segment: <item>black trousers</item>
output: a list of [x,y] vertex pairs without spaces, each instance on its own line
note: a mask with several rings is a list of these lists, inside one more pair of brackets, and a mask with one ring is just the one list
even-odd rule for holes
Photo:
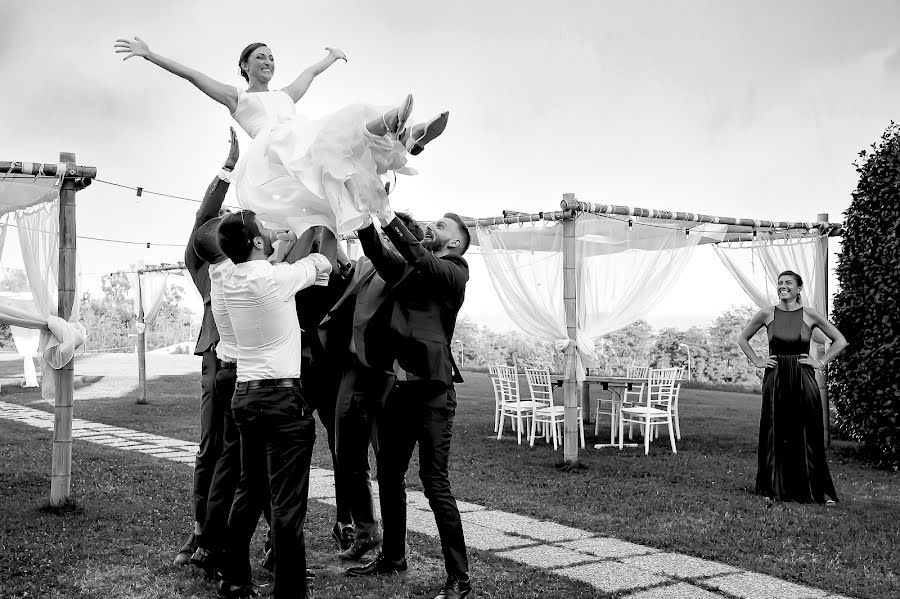
[[194,518],[202,526],[206,519],[209,497],[217,463],[222,451],[225,413],[231,401],[231,395],[223,396],[216,393],[216,381],[218,369],[218,360],[214,350],[208,350],[202,354],[200,421],[201,434],[198,452],[196,456],[193,481]]
[[405,477],[415,445],[419,446],[420,477],[438,528],[447,573],[462,578],[467,578],[468,568],[467,555],[460,516],[455,499],[452,494],[448,474],[448,462],[456,404],[455,388],[424,381],[412,382],[397,382],[387,399],[385,407],[378,422],[379,451],[377,455],[378,478],[383,528],[383,554],[389,560],[398,560],[405,557],[406,541],[406,488]]
[[[307,358],[303,358],[302,363],[301,376],[304,396],[309,403],[313,405],[316,413],[327,435],[327,443],[331,454],[333,470],[337,472],[336,433],[336,420],[335,415],[338,392],[341,380],[341,367],[322,360],[311,361]],[[341,491],[335,476],[336,494],[336,521],[348,526],[352,521],[351,511],[347,494]]]
[[342,495],[348,498],[356,539],[365,539],[377,536],[379,526],[375,515],[374,496],[372,490],[368,450],[371,441],[377,455],[379,448],[376,421],[381,412],[395,379],[394,373],[371,368],[362,364],[352,353],[345,365],[337,398],[336,415],[336,441],[337,463],[335,473],[336,493],[339,499]]
[[240,435],[242,474],[230,516],[224,575],[228,582],[241,585],[250,583],[249,545],[265,503],[267,486],[271,504],[271,536],[275,559],[275,599],[293,599],[306,597],[306,553],[303,527],[307,509],[310,464],[315,438],[315,422],[299,388],[268,388],[235,391],[232,409]]
[[229,398],[223,402],[223,419],[221,451],[215,466],[209,491],[205,519],[202,523],[202,537],[201,546],[208,549],[221,549],[225,540],[229,515],[241,473],[240,448],[240,435],[232,413],[231,400],[234,394],[236,377],[236,368],[218,368],[215,379],[215,398]]

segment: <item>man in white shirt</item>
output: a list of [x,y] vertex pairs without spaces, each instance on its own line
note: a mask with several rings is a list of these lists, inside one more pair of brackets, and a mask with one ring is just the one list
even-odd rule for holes
[[234,267],[233,262],[222,252],[218,242],[218,227],[223,217],[220,216],[207,222],[197,230],[193,238],[193,249],[199,258],[208,263],[210,306],[219,337],[215,350],[219,366],[215,375],[215,395],[222,400],[221,454],[216,461],[205,512],[205,519],[202,523],[203,534],[190,561],[212,577],[220,564],[222,551],[226,540],[228,520],[241,474],[240,449],[240,437],[231,408],[231,402],[235,391],[238,350],[230,318],[224,302],[223,282]]
[[271,256],[277,261],[287,253],[288,243],[280,241],[277,255],[269,234],[251,210],[225,215],[219,227],[219,246],[235,265],[222,281],[224,301],[234,332],[238,355],[237,380],[232,409],[240,435],[242,468],[248,477],[248,504],[255,509],[232,512],[229,522],[229,537],[218,597],[235,598],[253,596],[248,550],[265,498],[265,487],[271,488],[271,524],[275,566],[274,598],[279,599],[306,597],[306,560],[303,526],[306,513],[310,463],[315,437],[315,422],[300,387],[301,365],[300,331],[294,295],[300,290],[327,279],[333,266],[322,254],[313,254],[292,264],[269,262]]

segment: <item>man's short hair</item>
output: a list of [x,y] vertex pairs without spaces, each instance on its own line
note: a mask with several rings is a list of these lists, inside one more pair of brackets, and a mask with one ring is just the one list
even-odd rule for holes
[[262,236],[255,214],[252,210],[244,210],[230,213],[222,217],[222,221],[218,229],[218,237],[219,245],[223,253],[236,264],[246,262],[254,246],[253,242],[255,237]]
[[468,228],[460,216],[454,213],[447,213],[443,216],[455,222],[460,231],[460,244],[457,248],[453,248],[459,255],[463,255],[469,248],[471,239]]
[[419,243],[424,240],[424,229],[419,222],[412,217],[408,212],[398,211],[394,214],[406,227]]

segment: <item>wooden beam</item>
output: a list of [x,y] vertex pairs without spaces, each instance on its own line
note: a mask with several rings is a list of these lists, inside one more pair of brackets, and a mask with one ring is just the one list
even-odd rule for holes
[[662,220],[672,220],[688,222],[703,222],[733,226],[740,226],[761,229],[773,228],[778,229],[798,229],[827,231],[829,236],[838,236],[842,234],[842,225],[838,223],[831,223],[821,221],[811,222],[799,222],[760,220],[713,216],[695,213],[662,210],[592,203],[564,199],[560,206],[564,210],[576,210],[588,213],[638,217]]
[[[824,438],[826,448],[831,448],[830,411],[830,400],[827,388],[827,376],[824,370],[816,370],[815,375],[822,405],[823,413]],[[820,280],[820,291],[819,295],[822,302],[821,310],[826,319],[829,315],[828,308],[828,277],[829,273],[828,260],[829,247],[827,236],[822,236],[818,242],[820,251],[822,255],[822,270],[816,275]],[[827,343],[816,343],[817,357],[820,360],[827,350]],[[829,214],[821,213],[816,216],[819,222],[828,222]]]
[[561,221],[567,219],[573,218],[572,212],[558,211],[542,212],[531,214],[518,213],[514,215],[483,218],[463,218],[462,220],[465,225],[470,228],[474,228],[478,225],[488,226],[504,224],[520,224],[538,221]]
[[[54,410],[54,427],[51,466],[51,481],[50,504],[56,507],[70,498],[71,485],[73,397],[74,393],[74,357],[68,364],[50,374],[56,378]],[[76,159],[73,153],[60,153],[60,163],[66,163],[72,174],[64,177],[59,194],[58,303],[57,315],[65,320],[70,318],[75,301],[76,277],[76,209],[75,200],[76,192],[75,177],[79,167],[75,167]]]
[[[97,167],[80,166],[76,165],[73,161],[63,161],[61,158],[61,163],[64,163],[62,171],[59,164],[47,164],[27,162],[22,162],[0,161],[0,177],[3,174],[18,174],[36,176],[58,177],[62,175],[66,177],[88,179],[96,178],[97,174]],[[61,156],[65,155],[74,157],[74,154],[65,153],[61,153]]]
[[[567,335],[571,343],[566,351],[565,364],[573,364],[577,357],[575,347],[576,333],[578,324],[577,313],[577,270],[575,228],[576,223],[574,217],[563,219],[563,297],[565,312]],[[574,368],[567,368],[566,372],[567,376],[563,384],[564,408],[564,462],[573,464],[578,461],[579,438],[577,420],[578,404],[581,397],[581,383],[576,382],[576,373]],[[574,194],[568,193],[563,196],[563,202],[574,201]]]
[[183,262],[179,262],[175,264],[170,264],[164,263],[159,265],[155,265],[140,267],[137,271],[138,275],[151,272],[161,272],[179,270],[183,270],[187,268]]
[[141,270],[138,270],[137,279],[136,299],[137,305],[137,326],[138,330],[137,343],[137,351],[139,382],[139,396],[135,404],[142,405],[147,404],[146,391],[146,341],[144,321],[144,314],[142,302]]

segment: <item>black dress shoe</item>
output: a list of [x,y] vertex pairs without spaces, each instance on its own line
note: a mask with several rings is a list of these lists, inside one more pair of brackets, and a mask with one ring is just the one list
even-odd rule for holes
[[365,565],[349,568],[345,571],[346,575],[355,577],[393,574],[402,572],[406,572],[408,568],[406,559],[402,558],[396,561],[385,558],[381,552],[375,558]]
[[470,577],[463,581],[452,575],[449,575],[444,585],[439,593],[434,599],[463,599],[469,595],[471,591],[471,582]]
[[352,545],[354,534],[353,526],[345,525],[339,522],[336,522],[332,530],[332,537],[338,544],[341,551],[347,550]]
[[188,564],[197,547],[199,540],[199,536],[194,533],[191,533],[175,558],[173,564],[179,566],[184,566]]
[[206,576],[211,579],[215,579],[218,559],[217,558],[218,554],[215,550],[211,550],[203,547],[198,547],[190,559],[191,564],[203,570]]
[[248,599],[258,597],[259,595],[254,589],[252,585],[237,585],[231,584],[225,581],[221,581],[217,588],[217,593],[216,597],[219,599]]
[[354,540],[350,546],[339,554],[339,559],[346,561],[358,561],[368,552],[379,547],[383,541],[379,538],[371,538],[359,539]]

